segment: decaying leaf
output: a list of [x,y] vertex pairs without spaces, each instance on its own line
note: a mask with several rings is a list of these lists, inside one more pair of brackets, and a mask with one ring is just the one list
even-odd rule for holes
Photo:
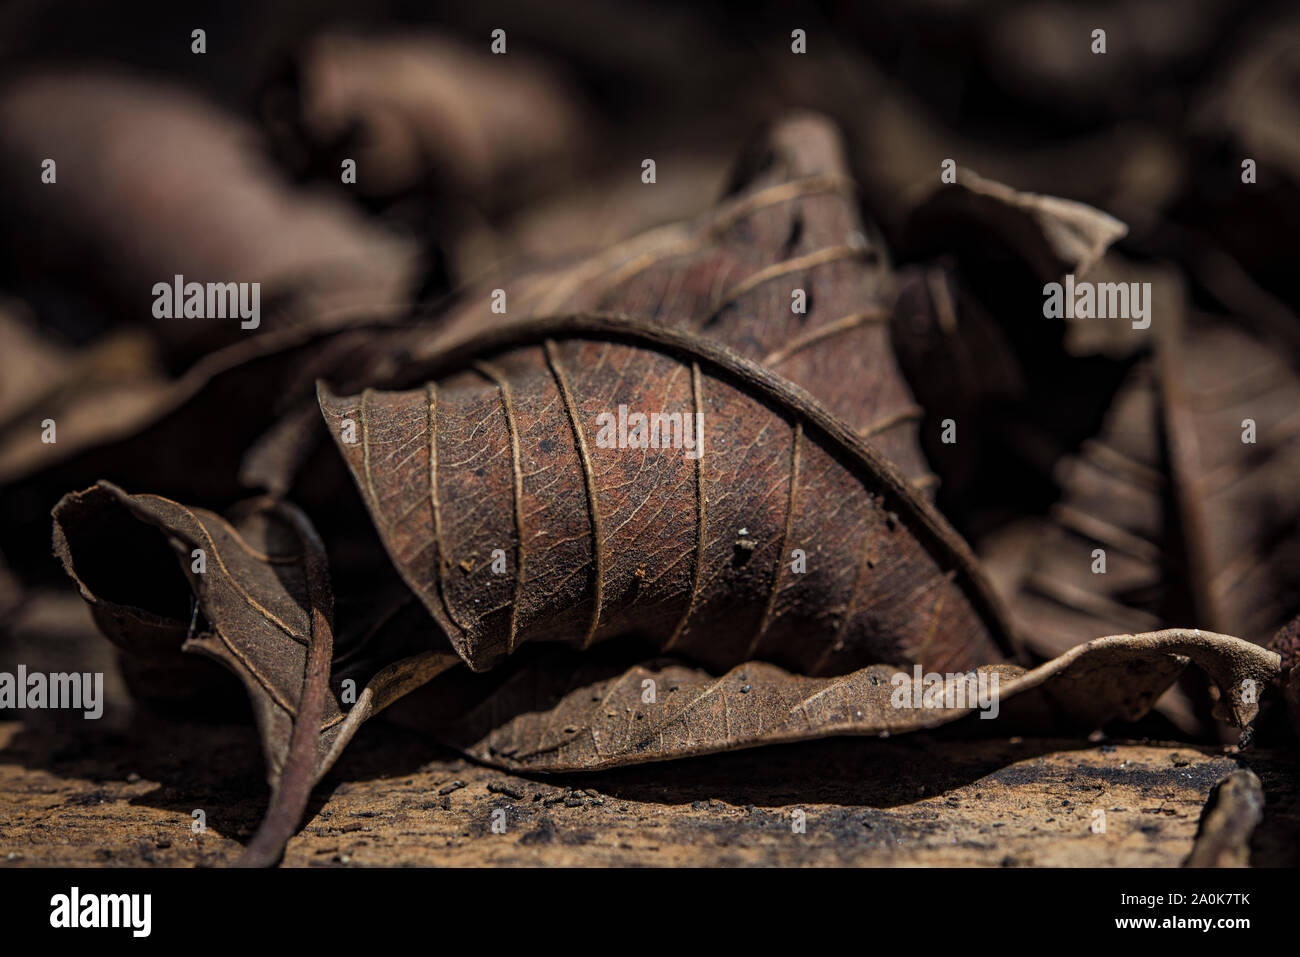
[[[331,765],[361,723],[396,698],[457,661],[430,638],[425,647],[408,653],[367,633],[361,648],[344,643],[333,663],[333,595],[323,549],[302,513],[282,503],[256,499],[241,509],[237,525],[208,510],[194,509],[155,495],[130,495],[104,481],[88,490],[66,496],[55,511],[55,549],[107,637],[133,657],[172,663],[185,674],[178,651],[196,652],[222,663],[239,677],[249,694],[264,745],[270,782],[276,794],[292,789],[305,807],[306,792]],[[287,826],[294,827],[302,814],[300,805]],[[355,692],[349,701],[343,692],[349,680]],[[129,567],[120,561],[123,551],[133,556]],[[288,833],[273,842],[277,853]],[[288,768],[297,780],[284,784]],[[309,695],[309,675],[318,692]],[[290,746],[303,733],[304,743]]]
[[[511,774],[589,771],[839,735],[886,736],[956,724],[916,749],[863,740],[829,775],[898,778],[936,794],[978,767],[1025,759],[1016,737],[987,749],[974,736],[1090,731],[1182,702],[1203,735],[1212,703],[1250,745],[1261,694],[1284,698],[1300,731],[1300,617],[1259,645],[1300,607],[1297,494],[1300,330],[1284,223],[1300,206],[1294,15],[1243,18],[1217,0],[1132,43],[1119,38],[1173,0],[1124,0],[1112,12],[1112,53],[1087,45],[1087,13],[930,2],[908,11],[835,10],[813,24],[813,56],[789,56],[765,29],[720,32],[694,13],[587,9],[575,20],[516,10],[507,58],[488,52],[476,13],[430,34],[417,14],[371,31],[274,12],[216,56],[192,58],[181,41],[149,54],[149,77],[16,64],[0,90],[0,167],[18,186],[0,197],[0,285],[31,304],[34,322],[0,315],[0,610],[32,618],[35,586],[51,577],[46,516],[57,495],[54,546],[141,699],[170,706],[246,690],[263,739],[272,801],[242,863],[274,863],[304,813],[310,792],[362,723],[389,705],[471,760],[488,803]],[[1246,771],[1226,779],[1207,808],[1189,865],[1245,864],[1262,805],[1261,783]],[[1066,273],[1090,282],[1152,282],[1151,324],[1046,320],[1042,296]],[[183,279],[263,284],[260,326],[152,317],[154,283]],[[1191,803],[1238,763],[1202,748],[1197,772],[1123,771],[1128,817]],[[690,221],[738,133],[793,102],[837,114],[854,149],[854,177],[837,129],[816,114],[787,115],[745,150],[714,207]],[[1,45],[35,57],[47,44],[28,3]],[[549,830],[547,783],[528,778],[537,829],[513,835],[512,857]],[[1115,780],[1129,753],[1171,757],[1145,747],[1094,754],[1087,771]],[[384,816],[436,780],[426,772],[364,812]],[[1017,786],[966,820],[1022,815]],[[25,820],[39,819],[54,792],[29,775]],[[851,820],[844,807],[816,821],[830,843]],[[783,769],[785,798],[826,796]],[[462,286],[447,302],[409,303],[444,288],[444,267]],[[907,762],[947,764],[947,776],[899,774]],[[89,50],[93,16],[59,43]],[[1084,769],[1053,744],[1053,775]],[[247,815],[221,822],[224,854]],[[1150,847],[1141,824],[1111,840]],[[225,107],[181,88],[222,87]],[[986,547],[987,573],[955,528]],[[643,155],[657,161],[659,182],[637,176]],[[60,738],[21,741],[24,760]],[[915,796],[876,787],[875,804]],[[1194,313],[1217,298],[1225,316]]]
[[[989,718],[969,719],[997,734],[1042,733],[1057,728],[1086,733],[1112,721],[1140,719],[1192,659],[1223,689],[1233,723],[1246,728],[1257,714],[1258,701],[1243,689],[1265,686],[1277,672],[1277,655],[1239,639],[1187,630],[1097,638],[1031,670],[1007,664],[983,666],[960,678],[926,684],[910,669],[878,664],[836,677],[798,676],[766,662],[750,661],[717,676],[678,661],[653,660],[623,671],[573,655],[553,655],[516,669],[478,705],[434,727],[434,734],[482,761],[516,771],[570,771],[595,769],[838,735],[888,736],[945,725],[983,710]],[[419,700],[403,705],[403,724],[419,719]],[[422,693],[426,698],[438,690],[435,684]]]
[[1294,532],[1300,517],[1290,492],[1300,450],[1296,408],[1300,400],[1300,380],[1285,351],[1242,324],[1200,318],[1184,331],[1163,337],[1157,362],[1139,365],[1115,399],[1102,434],[1062,467],[1063,500],[1052,511],[1054,525],[1026,565],[1025,594],[1011,601],[1024,632],[1046,638],[1045,652],[1054,654],[1094,633],[1098,619],[1132,629],[1197,619],[1261,644],[1298,610]]
[[1150,363],[1134,368],[1113,401],[1100,434],[1058,465],[1057,474],[1064,493],[1047,518],[1033,530],[1034,545],[1015,554],[1020,564],[1004,587],[1016,631],[1039,655],[1052,658],[1096,635],[1120,629],[1133,632],[1154,630],[1172,617],[1167,594],[1170,578],[1166,564],[1168,501],[1167,462],[1161,442],[1158,384]]
[[[1004,662],[1011,653],[996,601],[964,544],[891,463],[801,390],[706,338],[621,316],[577,315],[518,324],[448,347],[419,389],[340,397],[321,387],[321,409],[393,565],[439,628],[394,629],[387,640],[362,642],[365,692],[350,711],[340,703],[345,670],[336,666],[329,695],[320,634],[332,634],[332,601],[323,551],[302,514],[265,499],[240,509],[237,528],[215,515],[152,496],[131,497],[107,483],[65,499],[56,512],[56,547],[105,629],[122,646],[149,654],[180,646],[212,656],[240,675],[255,703],[274,787],[272,810],[249,851],[249,862],[273,862],[301,814],[307,791],[366,717],[453,664],[440,633],[473,670],[492,669],[525,644],[557,643],[579,652],[610,637],[632,637],[683,663],[644,664],[600,685],[568,668],[543,700],[518,701],[518,692],[548,688],[545,659],[467,716],[449,738],[479,758],[543,769],[595,767],[834,734],[889,733],[943,723],[962,713],[894,707],[892,676],[903,666],[1003,679],[1002,698],[1045,685],[1037,715],[1070,715],[1089,726],[1144,713],[1192,656],[1216,679],[1238,725],[1248,725],[1258,704],[1242,687],[1269,682],[1277,671],[1277,655],[1224,636],[1187,632],[1114,638],[1080,647],[1029,673]],[[124,514],[166,532],[208,627],[187,638],[180,606],[161,611],[134,577],[125,582],[91,543]],[[664,711],[643,727],[608,702],[649,680],[665,685]],[[370,640],[403,608],[400,603],[371,610]],[[185,565],[211,549],[208,568]]]
[[[510,667],[489,694],[425,729],[484,762],[525,771],[585,770],[834,735],[889,735],[947,724],[981,708],[1008,706],[997,728],[1095,727],[1113,719],[1141,717],[1191,658],[1217,682],[1233,722],[1247,727],[1259,709],[1256,693],[1278,674],[1278,654],[1224,635],[1178,630],[1098,639],[1030,671],[1008,664],[984,666],[960,676],[946,675],[938,698],[899,704],[898,666],[873,665],[834,678],[797,675],[764,661],[748,661],[718,677],[681,661],[652,660],[620,673],[567,648]],[[336,658],[327,694],[325,682],[332,601],[320,546],[299,512],[263,500],[247,505],[234,525],[209,512],[150,496],[130,496],[103,482],[64,500],[56,516],[56,547],[107,635],[134,654],[167,655],[182,647],[212,656],[240,675],[254,702],[266,746],[274,795],[270,814],[243,858],[248,863],[273,863],[300,816],[310,790],[363,720],[456,662],[450,652],[371,644],[383,621]],[[106,536],[152,563],[145,581],[113,567],[116,551],[102,546]],[[182,608],[186,577],[206,623],[187,640]],[[167,545],[155,531],[151,548],[133,537],[153,529],[163,532],[182,569],[165,575]],[[340,690],[350,676],[365,689],[349,711]],[[196,547],[212,564],[195,573]]]
[[[955,230],[957,254],[969,277],[972,266],[1047,282],[1067,269],[1086,282],[1146,283],[1145,329],[1125,319],[1066,320],[1063,346],[1072,357],[1098,352],[1139,357],[1112,399],[1100,432],[1067,457],[1050,448],[1035,453],[1051,470],[1062,495],[1029,550],[1016,551],[1017,571],[997,575],[1019,633],[1048,657],[1114,628],[1147,630],[1196,622],[1261,643],[1299,610],[1292,532],[1300,519],[1289,491],[1297,450],[1294,409],[1300,397],[1293,315],[1255,289],[1219,255],[1212,287],[1251,314],[1249,320],[1194,313],[1180,276],[1166,265],[1141,267],[1105,247],[1124,231],[1076,204],[1045,204],[976,178],[974,186],[940,191],[914,215],[908,229],[921,249],[945,230]],[[1005,323],[1009,336],[1023,340],[1020,324]],[[1043,355],[1041,344],[1027,352],[1020,340],[1017,353]],[[1041,382],[1030,389],[1043,403]]]
[[[350,467],[394,564],[473,669],[490,668],[527,641],[553,641],[579,646],[634,631],[658,647],[720,669],[758,655],[810,674],[834,674],[880,660],[960,670],[997,661],[1009,653],[993,598],[964,545],[941,518],[874,449],[810,399],[774,375],[702,337],[620,317],[570,316],[520,325],[449,350],[441,373],[420,389],[340,397],[324,390],[320,401],[331,433]],[[631,415],[656,416],[638,428]]]
[[[1117,332],[1117,323],[1108,323],[1100,344],[1095,322],[1055,322],[1043,316],[1047,286],[1113,269],[1117,254],[1109,248],[1126,234],[1125,224],[1083,203],[1019,190],[985,178],[962,166],[954,183],[927,186],[927,197],[904,221],[897,245],[901,259],[918,264],[901,269],[892,325],[894,346],[910,387],[929,414],[923,448],[942,484],[941,505],[957,525],[977,539],[988,532],[970,521],[988,523],[990,510],[1035,511],[1055,491],[1049,476],[1057,460],[1095,430],[1104,407],[1094,396],[1108,396],[1120,379],[1116,363],[1093,353],[1129,349],[1143,334]],[[957,441],[943,441],[935,420],[956,426]]]
[[1251,325],[1200,318],[1188,324],[1186,336],[1169,344],[1162,355],[1165,420],[1181,525],[1188,549],[1188,579],[1197,619],[1262,644],[1300,609],[1300,504],[1293,493],[1300,464],[1300,374],[1288,346],[1254,330]]

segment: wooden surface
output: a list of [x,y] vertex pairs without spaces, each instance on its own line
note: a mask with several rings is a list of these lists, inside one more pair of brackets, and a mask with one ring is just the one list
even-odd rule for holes
[[[314,795],[307,822],[286,853],[289,866],[494,865],[823,865],[1180,866],[1193,847],[1203,807],[1215,784],[1238,767],[1250,766],[1262,779],[1267,803],[1250,848],[1253,864],[1296,864],[1300,846],[1300,797],[1295,757],[1290,750],[1235,750],[1170,743],[1019,739],[965,740],[924,733],[885,740],[842,738],[589,774],[524,778],[474,764],[419,735],[380,720],[364,730]],[[252,723],[207,724],[162,719],[132,705],[117,678],[110,648],[88,632],[76,606],[56,602],[30,611],[4,651],[33,668],[105,668],[109,705],[101,721],[88,722],[64,714],[9,712],[0,723],[0,865],[216,866],[229,862],[252,835],[268,797]],[[193,810],[204,810],[206,831],[193,831]],[[493,811],[504,811],[505,833],[493,832]],[[1105,832],[1093,831],[1096,809],[1105,812]],[[793,828],[796,810],[805,813],[805,833]]]

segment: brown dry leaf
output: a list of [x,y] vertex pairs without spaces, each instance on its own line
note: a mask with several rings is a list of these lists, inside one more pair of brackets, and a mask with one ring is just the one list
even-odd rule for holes
[[994,239],[1005,245],[1042,282],[1053,281],[1065,273],[1084,273],[1101,258],[1109,246],[1125,236],[1129,228],[1121,221],[1084,203],[1016,189],[981,176],[969,168],[958,167],[956,183],[938,186],[911,214],[904,228],[904,244],[910,249],[968,249],[971,254],[987,255]]
[[[123,361],[110,362],[110,343],[129,344],[135,337],[112,334],[87,354],[81,380],[51,394],[32,409],[42,412],[0,432],[0,508],[7,520],[0,524],[0,549],[13,555],[45,553],[49,537],[48,513],[66,489],[83,488],[105,475],[126,486],[145,487],[175,498],[207,503],[232,502],[256,489],[282,494],[283,489],[258,473],[289,473],[293,469],[276,463],[298,460],[325,442],[315,398],[315,379],[337,372],[341,382],[367,381],[371,368],[401,364],[399,347],[411,334],[402,308],[387,316],[364,312],[365,325],[338,327],[345,316],[327,313],[295,325],[244,338],[204,357],[175,379],[113,372],[124,368]],[[56,418],[57,443],[42,442],[42,418]],[[55,562],[27,566],[38,577],[61,576]],[[290,427],[305,408],[311,416],[310,427],[297,434]],[[321,505],[320,499],[303,496],[303,507]],[[319,517],[332,518],[335,512],[313,512]]]
[[[1300,463],[1300,423],[1292,412],[1300,401],[1300,381],[1290,356],[1295,354],[1294,319],[1281,304],[1262,296],[1220,256],[1217,289],[1253,313],[1251,322],[1192,314],[1181,274],[1167,264],[1139,265],[1106,248],[1125,233],[1122,224],[1083,205],[1023,194],[962,171],[960,185],[941,188],[909,219],[907,244],[915,251],[948,242],[969,276],[981,269],[1054,282],[1066,271],[1087,282],[1150,282],[1147,331],[1124,319],[1067,319],[1064,348],[1069,355],[1156,353],[1132,369],[1113,399],[1100,433],[1053,468],[1062,495],[1031,548],[1014,555],[1014,569],[993,575],[1009,605],[1017,634],[1047,657],[1118,627],[1136,631],[1195,622],[1260,644],[1300,608],[1293,532],[1300,521],[1289,478]],[[1242,442],[1247,418],[1258,423],[1258,443]],[[909,372],[917,367],[912,346],[902,354]],[[1099,572],[1097,548],[1105,550],[1105,573]],[[984,542],[982,552],[998,551],[996,542]],[[951,463],[935,459],[942,472]],[[1000,355],[985,344],[984,355]]]
[[[630,632],[708,666],[724,668],[758,655],[810,674],[830,674],[881,661],[964,669],[1002,660],[1011,648],[1002,642],[999,612],[965,545],[940,517],[872,447],[786,381],[702,337],[620,317],[570,316],[513,326],[453,348],[424,388],[341,397],[322,390],[321,406],[395,566],[473,669],[489,669],[529,640],[584,646]],[[619,416],[621,410],[677,416],[676,425],[644,436],[673,448],[603,447],[600,415]]]
[[[38,400],[31,412],[0,431],[0,509],[6,517],[0,525],[0,551],[11,556],[34,556],[15,571],[30,583],[61,576],[57,562],[49,560],[49,512],[64,491],[87,487],[102,476],[176,498],[208,503],[231,502],[249,493],[240,483],[239,464],[251,445],[280,419],[296,398],[314,402],[314,378],[336,362],[344,368],[364,366],[365,356],[383,340],[378,330],[333,330],[327,316],[322,329],[310,322],[246,338],[206,356],[177,378],[111,374],[107,346],[113,335],[86,356],[102,374],[82,366],[83,379]],[[43,442],[43,419],[55,418],[57,442]]]
[[[1015,632],[1038,653],[1048,657],[1115,627],[1141,631],[1198,621],[1261,645],[1300,609],[1296,529],[1300,522],[1293,477],[1300,465],[1300,378],[1289,358],[1290,348],[1242,322],[1197,315],[1188,323],[1177,310],[1159,315],[1165,320],[1156,356],[1135,366],[1113,401],[1101,432],[1057,467],[1062,496],[1036,534],[1032,548],[1017,557],[1018,572],[993,576],[1008,604]],[[1257,442],[1242,441],[1251,419]]]
[[[1132,348],[1130,340],[1074,343],[1075,328],[1042,317],[1046,283],[1066,282],[1065,275],[1090,276],[1116,259],[1109,247],[1127,232],[1123,223],[1085,204],[1010,188],[960,167],[956,183],[928,187],[929,196],[910,212],[897,245],[903,259],[917,263],[900,271],[892,328],[899,363],[931,424],[952,420],[957,441],[942,441],[940,429],[927,424],[923,449],[944,487],[940,499],[947,514],[977,538],[981,531],[970,523],[989,509],[1023,509],[1024,500],[999,501],[996,486],[1045,486],[1053,462],[1095,429],[1100,411],[1093,396],[1117,377],[1109,360],[1091,357],[1078,362],[1080,353]],[[994,470],[1007,476],[998,483],[989,478]]]
[[[196,652],[222,663],[240,678],[252,701],[265,750],[269,781],[276,787],[291,756],[290,742],[300,710],[316,611],[333,603],[333,594],[311,595],[306,548],[286,507],[263,499],[247,503],[233,523],[210,511],[189,507],[155,495],[129,495],[110,483],[102,481],[92,488],[65,496],[55,511],[55,550],[91,608],[100,630],[129,656],[192,673],[177,652]],[[457,660],[449,651],[440,652],[429,628],[424,649],[401,657],[409,647],[367,635],[363,645],[342,641],[313,748],[312,784],[330,767],[362,721]],[[356,703],[344,704],[343,681],[354,681]],[[202,551],[203,571],[196,572],[197,549]],[[122,564],[123,553],[133,556],[130,565]]]
[[1116,719],[1135,720],[1145,714],[1191,659],[1212,677],[1230,703],[1231,720],[1247,728],[1258,711],[1257,699],[1242,689],[1266,687],[1278,672],[1277,655],[1236,638],[1189,630],[1098,638],[1030,671],[1011,665],[983,666],[964,676],[960,694],[950,680],[946,706],[940,689],[937,703],[913,708],[911,686],[902,685],[897,675],[914,676],[889,665],[873,665],[842,676],[817,678],[793,674],[765,662],[749,661],[718,677],[679,662],[651,661],[610,677],[609,668],[579,658],[554,656],[518,669],[482,702],[434,733],[478,759],[514,771],[564,771],[587,770],[839,735],[889,736],[950,723],[997,702],[992,720],[974,719],[986,733],[1006,734],[1031,727],[1037,734],[1057,724],[1085,733]]
[[[916,439],[922,414],[892,355],[889,327],[893,290],[885,249],[857,213],[840,135],[826,118],[798,113],[767,130],[740,158],[728,196],[698,220],[654,229],[573,264],[530,267],[477,282],[440,323],[438,333],[412,350],[416,358],[434,356],[469,333],[536,317],[579,311],[614,313],[705,334],[809,391],[901,469],[923,491],[935,484]],[[492,313],[493,289],[505,290],[507,313]],[[806,312],[795,312],[795,289],[806,294]]]
[[[1046,520],[1035,525],[1032,547],[1015,555],[1016,569],[1003,588],[1017,633],[1037,654],[1051,658],[1093,637],[1120,629],[1133,632],[1154,630],[1168,620],[1167,513],[1169,494],[1166,459],[1160,437],[1160,397],[1152,363],[1135,366],[1112,402],[1101,432],[1056,467],[1062,495]],[[1094,552],[1104,550],[1104,566]]]
[[1162,344],[1161,360],[1165,423],[1180,520],[1187,549],[1188,583],[1197,620],[1262,644],[1300,611],[1300,499],[1295,494],[1295,477],[1300,469],[1300,377],[1290,345],[1254,330],[1251,325],[1197,315],[1181,339]]

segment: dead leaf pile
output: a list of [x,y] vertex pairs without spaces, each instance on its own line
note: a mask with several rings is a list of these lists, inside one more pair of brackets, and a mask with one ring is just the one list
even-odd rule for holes
[[[19,171],[59,154],[57,191],[29,182],[4,201],[0,240],[30,283],[0,305],[0,610],[18,607],[49,578],[47,509],[53,504],[53,554],[122,658],[134,694],[174,709],[220,699],[232,672],[252,702],[272,791],[269,809],[241,862],[274,865],[302,820],[312,790],[367,721],[384,710],[479,762],[518,773],[582,772],[835,736],[886,737],[952,725],[954,735],[1081,735],[1157,715],[1194,741],[1277,733],[1282,701],[1300,726],[1295,637],[1300,606],[1300,321],[1234,260],[1246,240],[1200,241],[1194,214],[1167,214],[1196,190],[1172,173],[1163,191],[1135,194],[1152,170],[1130,167],[1101,184],[1084,169],[1074,193],[1134,220],[1048,193],[1029,175],[1010,186],[974,172],[1019,170],[973,147],[953,183],[935,181],[930,131],[868,70],[819,105],[843,116],[842,97],[863,94],[881,142],[810,109],[786,112],[741,149],[714,204],[677,221],[638,205],[615,242],[596,202],[567,205],[568,217],[522,207],[554,186],[585,176],[589,142],[618,139],[544,59],[497,60],[437,34],[382,36],[325,31],[297,50],[287,74],[263,90],[266,136],[201,97],[122,72],[30,71],[0,89],[0,168]],[[260,281],[267,321],[246,337],[231,323],[141,325],[154,279]],[[1190,865],[1236,865],[1260,816],[1261,783],[1246,771],[1226,781],[1203,818]],[[1045,317],[1045,287],[1064,278],[1150,288],[1151,324]],[[1194,49],[1217,20],[1207,11],[1159,47],[1118,57],[1094,95],[1117,97]],[[1258,143],[1262,160],[1294,173],[1292,144],[1213,99],[1197,112],[1209,135]],[[1030,57],[1010,78],[1049,91],[1074,89],[1080,61]],[[1032,17],[953,14],[981,37],[1052,33]],[[356,159],[361,203],[301,183]],[[776,71],[794,89],[823,82],[844,53],[834,50],[816,66]],[[1119,133],[1112,129],[1070,149],[1067,169],[1087,167]],[[1149,165],[1168,171],[1168,141],[1157,131],[1142,141]],[[716,171],[703,160],[676,195],[683,206]],[[24,300],[81,317],[39,327]],[[1235,72],[1229,99],[1272,84]],[[151,175],[141,177],[132,144],[152,143]],[[1085,96],[1070,105],[1083,118],[1101,108]],[[924,156],[925,186],[903,172]],[[57,422],[57,443],[31,426]]]

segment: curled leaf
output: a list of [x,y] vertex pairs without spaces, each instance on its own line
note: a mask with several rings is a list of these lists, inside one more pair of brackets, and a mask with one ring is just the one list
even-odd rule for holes
[[[768,663],[750,661],[716,677],[697,667],[666,660],[647,662],[620,673],[579,658],[555,656],[516,671],[476,707],[435,730],[439,737],[483,761],[513,770],[558,772],[602,768],[838,735],[888,736],[945,725],[984,709],[993,719],[972,721],[996,734],[1031,728],[1038,733],[1057,723],[1084,733],[1117,719],[1137,720],[1178,676],[1190,657],[1214,679],[1230,703],[1232,721],[1243,727],[1253,721],[1259,707],[1247,687],[1264,687],[1277,672],[1277,655],[1232,637],[1186,630],[1097,638],[1029,671],[1013,665],[985,665],[949,682],[933,701],[912,690],[913,671],[878,664],[836,677],[798,676]],[[408,722],[419,712],[407,711],[402,717]]]
[[[473,669],[489,669],[528,641],[550,641],[581,647],[630,632],[663,649],[720,669],[757,655],[810,674],[830,674],[881,661],[965,668],[1002,660],[1008,652],[996,603],[963,542],[881,455],[800,390],[704,338],[619,317],[571,316],[519,325],[451,349],[423,389],[338,396],[322,388],[321,408],[395,566]],[[640,431],[631,413],[648,417]]]
[[[455,662],[426,631],[424,647],[413,652],[372,640],[363,649],[344,643],[351,660],[331,670],[333,639],[333,597],[322,546],[305,517],[291,506],[263,498],[247,504],[233,523],[208,510],[189,507],[155,495],[131,495],[103,481],[88,490],[66,496],[55,510],[55,550],[89,604],[102,631],[130,656],[166,661],[184,649],[214,659],[238,675],[249,695],[263,742],[276,817],[249,860],[262,860],[280,847],[305,807],[306,792],[334,762],[362,722],[395,699]],[[341,692],[348,680],[358,691],[351,700]],[[121,564],[121,549],[134,556],[131,566]]]
[[959,171],[956,183],[941,186],[913,212],[906,227],[906,246],[916,250],[937,246],[975,256],[996,254],[991,242],[994,238],[1028,265],[1040,282],[1051,281],[1066,273],[1086,271],[1101,258],[1109,246],[1127,234],[1127,225],[1106,213],[1080,202],[1042,194],[1020,191],[964,168]]

